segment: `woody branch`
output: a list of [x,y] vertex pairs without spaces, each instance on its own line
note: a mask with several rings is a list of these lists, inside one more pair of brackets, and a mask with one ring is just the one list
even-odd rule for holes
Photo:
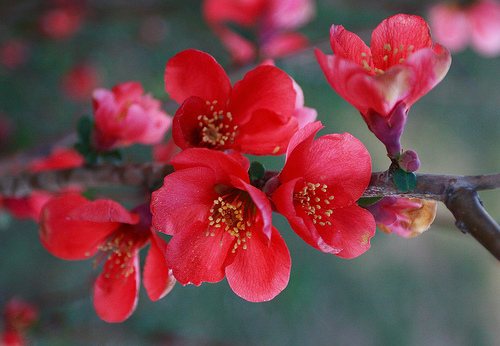
[[[500,226],[488,213],[484,208],[478,196],[476,191],[496,189],[500,188],[500,174],[481,175],[473,176],[447,175],[417,174],[417,186],[413,191],[405,192],[398,190],[391,177],[387,172],[372,172],[371,182],[362,197],[372,197],[395,196],[433,200],[443,202],[456,218],[456,225],[461,231],[469,233],[474,237],[496,258],[500,260]],[[174,171],[172,165],[157,163],[146,164],[110,165],[88,166],[63,170],[49,171],[34,173],[25,172],[15,175],[8,175],[0,176],[0,196],[20,197],[25,196],[34,190],[56,191],[71,186],[99,187],[112,186],[132,186],[151,191],[156,187],[160,186],[164,177]],[[268,172],[267,178],[274,176],[279,172]]]

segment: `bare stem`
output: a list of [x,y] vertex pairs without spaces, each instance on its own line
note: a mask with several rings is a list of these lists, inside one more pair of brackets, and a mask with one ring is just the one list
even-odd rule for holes
[[[500,226],[491,217],[483,207],[476,191],[500,188],[500,174],[473,176],[417,174],[417,187],[412,191],[404,193],[397,189],[390,174],[386,172],[372,172],[371,182],[362,197],[372,197],[395,196],[433,200],[443,202],[456,218],[456,224],[459,229],[472,235],[491,253],[500,261]],[[23,172],[19,174],[4,175],[0,177],[0,196],[20,197],[28,195],[34,190],[56,191],[71,186],[96,187],[119,186],[133,186],[148,191],[152,191],[161,185],[165,176],[173,172],[173,167],[167,164],[152,163],[139,165],[103,165],[91,167],[84,167],[55,171],[48,171],[36,173]],[[267,179],[279,173],[269,171],[266,175]]]

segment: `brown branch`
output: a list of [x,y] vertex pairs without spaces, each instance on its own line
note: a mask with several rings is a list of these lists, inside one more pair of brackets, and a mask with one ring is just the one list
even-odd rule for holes
[[[390,174],[386,172],[372,172],[371,182],[362,197],[398,196],[433,200],[443,202],[456,218],[456,224],[459,229],[472,235],[491,253],[500,261],[500,227],[484,209],[476,191],[500,188],[500,174],[473,176],[418,174],[417,187],[412,191],[404,193],[397,189]],[[66,187],[76,185],[86,187],[133,186],[150,191],[161,185],[165,176],[173,172],[173,167],[167,164],[154,163],[139,165],[104,165],[34,173],[25,172],[18,174],[0,176],[0,195],[18,197],[27,195],[34,190],[56,191]],[[267,179],[279,173],[270,171],[266,175]]]

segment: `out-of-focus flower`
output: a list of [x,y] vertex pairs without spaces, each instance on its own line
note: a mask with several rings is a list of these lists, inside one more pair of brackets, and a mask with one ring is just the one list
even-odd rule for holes
[[91,202],[77,194],[69,194],[50,200],[42,210],[39,234],[42,244],[50,253],[62,259],[71,260],[87,259],[97,253],[96,262],[105,261],[102,272],[95,281],[93,296],[94,306],[99,317],[108,322],[120,322],[128,318],[133,312],[137,304],[140,279],[139,250],[151,243],[143,273],[144,285],[150,299],[154,301],[160,299],[171,290],[175,282],[166,264],[165,257],[167,243],[158,236],[151,226],[151,215],[148,204],[140,205],[130,212],[113,200],[100,200]]
[[2,43],[0,47],[0,63],[8,68],[13,69],[26,63],[28,59],[30,52],[30,48],[28,44],[24,41],[20,39],[11,39]]
[[[55,193],[39,190],[33,191],[29,196],[17,198],[13,197],[3,197],[3,206],[10,214],[19,219],[31,219],[38,221],[43,206],[52,198],[57,195],[71,191],[77,191],[82,188],[74,186]],[[69,148],[64,148],[56,147],[48,157],[34,160],[28,165],[28,170],[32,172],[37,172],[64,169],[79,167],[84,164],[84,159],[76,150]]]
[[479,0],[462,5],[452,2],[448,2],[438,3],[432,6],[429,11],[429,23],[431,27],[434,38],[448,48],[451,52],[459,52],[469,45],[480,54],[486,57],[495,57],[500,55],[500,2],[493,0]]
[[[203,15],[209,25],[227,47],[236,63],[246,63],[254,60],[256,56],[276,58],[291,54],[307,46],[308,42],[306,37],[293,31],[311,20],[315,14],[315,3],[311,0],[205,0],[203,7]],[[249,31],[244,35],[243,31]]]
[[71,99],[78,102],[85,101],[91,96],[92,92],[100,83],[100,78],[98,70],[92,65],[87,63],[83,63],[75,66],[66,72],[61,81],[61,87],[64,93]]
[[28,341],[26,337],[27,331],[31,328],[38,318],[38,310],[36,306],[26,302],[16,297],[15,297],[9,301],[4,308],[2,315],[3,323],[4,325],[3,330],[0,334],[0,344],[3,346],[20,346],[27,345]]
[[319,121],[307,125],[293,137],[287,150],[285,166],[277,177],[279,185],[271,196],[278,211],[286,217],[295,232],[310,245],[319,250],[345,258],[351,258],[361,255],[370,247],[370,238],[375,234],[375,223],[372,215],[355,203],[361,196],[369,184],[371,173],[371,160],[368,152],[361,142],[347,133],[326,135],[314,140],[316,134],[322,126]]
[[278,232],[272,225],[272,213],[270,201],[263,192],[250,184],[248,172],[249,161],[236,151],[230,154],[203,148],[191,148],[183,151],[175,156],[171,162],[176,171],[165,178],[163,187],[153,193],[151,208],[153,215],[153,224],[157,230],[172,235],[166,257],[168,266],[172,269],[174,277],[183,285],[190,284],[199,285],[203,282],[217,282],[226,277],[230,286],[237,295],[249,301],[256,302],[271,300],[286,287],[289,279],[291,263],[290,257],[286,244]]
[[409,238],[419,235],[429,229],[436,215],[437,207],[437,203],[434,201],[400,197],[394,197],[391,196],[383,198],[374,204],[365,208],[372,213],[375,219],[377,226],[383,231],[389,234],[393,232],[405,238]]
[[174,116],[172,135],[176,144],[182,149],[194,147],[203,147],[219,150],[235,150],[245,153],[257,155],[279,155],[284,153],[291,137],[298,130],[298,120],[293,115],[297,98],[292,79],[285,72],[273,66],[260,66],[248,72],[241,81],[237,82],[233,87],[222,66],[218,64],[212,56],[198,50],[186,50],[179,53],[168,61],[165,72],[165,86],[172,99],[182,104]]
[[396,158],[401,152],[400,137],[403,131],[408,111],[411,105],[428,92],[444,78],[451,64],[451,57],[449,51],[437,43],[433,45],[428,25],[421,17],[399,14],[384,20],[373,32],[370,49],[357,35],[345,30],[343,26],[333,25],[330,32],[330,40],[334,55],[327,56],[316,48],[316,57],[329,83],[337,93],[359,110],[370,130],[384,143],[390,156]]
[[166,20],[163,16],[157,15],[152,15],[145,18],[142,22],[140,27],[139,32],[141,39],[145,41],[153,44],[162,42],[167,36],[169,31],[168,24]]
[[152,156],[154,162],[158,162],[169,163],[172,158],[181,150],[175,143],[171,137],[167,141],[153,146]]
[[42,34],[50,38],[60,40],[68,39],[76,34],[81,27],[85,16],[84,9],[80,1],[70,0],[72,1],[56,1],[54,6],[42,13],[42,14],[39,20],[39,28]]
[[144,94],[144,90],[141,84],[137,82],[125,82],[115,86],[110,90],[102,88],[94,90],[92,98],[94,113],[94,127],[93,144],[96,149],[104,151],[113,149],[119,146],[127,146],[138,143],[150,145],[160,143],[171,126],[172,118],[161,109],[161,102],[155,99],[149,94]]

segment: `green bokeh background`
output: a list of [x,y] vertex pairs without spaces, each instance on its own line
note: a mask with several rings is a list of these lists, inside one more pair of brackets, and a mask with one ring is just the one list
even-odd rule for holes
[[[0,308],[15,295],[40,306],[40,318],[30,335],[33,344],[176,344],[378,345],[500,345],[500,275],[498,262],[471,237],[459,232],[450,213],[440,204],[436,221],[428,232],[410,240],[377,232],[367,253],[353,260],[345,260],[313,250],[296,236],[282,217],[276,215],[275,224],[286,240],[292,256],[292,270],[289,286],[270,303],[249,303],[236,296],[224,281],[217,284],[203,284],[199,287],[177,285],[169,295],[157,302],[150,302],[142,286],[136,312],[122,324],[109,324],[96,317],[90,297],[92,283],[100,269],[94,270],[91,261],[63,261],[49,254],[40,244],[34,222],[15,220],[5,213],[0,215]],[[47,2],[1,0],[0,5],[0,43],[14,36],[26,39],[32,47],[28,63],[15,69],[0,67],[0,112],[14,123],[12,140],[2,148],[3,160],[16,152],[46,153],[55,141],[71,139],[77,119],[84,114],[91,114],[90,99],[79,102],[72,101],[61,91],[61,77],[76,63],[86,61],[98,67],[101,79],[100,86],[110,88],[119,82],[138,80],[157,98],[165,101],[165,108],[173,115],[177,106],[169,101],[163,87],[163,72],[168,59],[183,49],[194,48],[210,53],[238,80],[243,73],[231,66],[226,50],[201,19],[201,1],[155,1],[99,0],[87,1],[89,11],[82,27],[74,37],[61,41],[44,38],[37,32],[35,23]],[[469,50],[453,55],[452,66],[446,78],[412,107],[402,141],[404,148],[416,150],[422,162],[420,172],[442,174],[486,174],[500,171],[499,137],[500,131],[500,58],[486,59]],[[321,133],[350,132],[365,144],[372,156],[374,170],[385,170],[389,163],[382,146],[369,131],[356,110],[340,98],[327,83],[310,49],[292,57],[276,62],[304,88],[306,105],[317,109],[325,128]],[[372,29],[385,18],[400,12],[426,16],[428,1],[381,1],[369,3],[359,0],[333,1],[317,0],[317,18],[301,30],[310,37],[314,45],[329,53],[328,35],[331,24],[341,24],[368,41]],[[165,34],[158,42],[149,42],[140,35],[143,22],[152,16],[163,19]],[[495,219],[500,220],[500,192],[480,193],[486,207]],[[141,161],[150,157],[149,147],[136,146],[126,150],[127,161]],[[281,169],[283,158],[264,158],[267,168]],[[113,191],[113,197],[120,196],[120,191]]]

